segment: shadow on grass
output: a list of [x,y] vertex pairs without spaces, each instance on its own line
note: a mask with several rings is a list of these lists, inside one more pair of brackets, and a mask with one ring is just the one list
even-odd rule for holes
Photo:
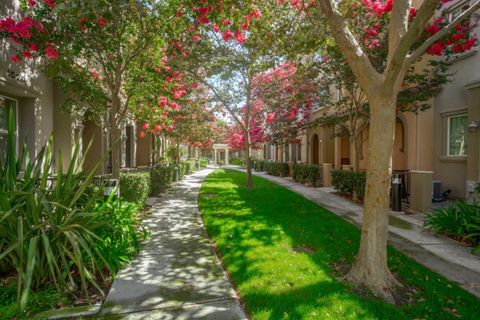
[[[350,287],[336,280],[337,273],[332,266],[338,262],[351,264],[358,249],[360,232],[357,228],[312,202],[284,188],[258,177],[254,178],[255,188],[249,189],[244,188],[245,174],[229,170],[219,170],[210,175],[202,187],[199,197],[199,205],[209,233],[216,243],[226,267],[234,281],[248,310],[254,319],[410,319],[418,318],[431,319],[457,319],[458,314],[464,319],[474,319],[478,314],[478,299],[402,254],[389,247],[389,264],[392,270],[407,283],[419,287],[418,303],[399,307],[392,306],[372,297],[363,297],[357,294]],[[202,194],[215,194],[215,197],[203,197]]]

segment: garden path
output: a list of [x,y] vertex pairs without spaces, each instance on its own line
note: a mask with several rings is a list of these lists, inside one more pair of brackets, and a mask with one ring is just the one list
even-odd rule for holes
[[[425,266],[451,280],[456,282],[465,289],[480,298],[480,257],[471,253],[471,248],[451,239],[433,234],[423,228],[422,219],[399,212],[390,212],[389,243],[402,251]],[[348,200],[333,194],[334,188],[313,188],[297,182],[290,178],[272,176],[264,172],[253,172],[253,174],[283,186],[318,204],[348,221],[360,227],[362,222],[363,212],[363,207]],[[227,168],[245,172],[245,170],[237,166],[228,166]]]
[[233,289],[210,242],[199,213],[197,200],[200,186],[207,175],[212,172],[212,169],[205,169],[192,174],[179,181],[152,206],[151,213],[144,219],[145,223],[151,230],[152,236],[144,245],[140,254],[131,262],[127,268],[119,272],[103,305],[100,318],[107,319],[183,319],[232,320],[247,319],[239,304]]

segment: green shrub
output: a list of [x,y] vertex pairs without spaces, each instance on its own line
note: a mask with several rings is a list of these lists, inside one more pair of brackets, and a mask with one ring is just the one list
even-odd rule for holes
[[17,157],[14,120],[12,111],[9,118],[6,159],[0,166],[0,216],[2,221],[0,225],[0,269],[16,271],[18,279],[17,283],[18,291],[17,299],[19,310],[24,311],[29,301],[31,289],[54,284],[59,292],[65,292],[68,288],[72,289],[81,288],[87,298],[91,286],[98,288],[94,276],[105,277],[105,271],[111,268],[115,261],[107,261],[103,256],[101,249],[103,239],[96,232],[108,234],[111,229],[110,220],[103,219],[108,212],[97,206],[97,199],[102,198],[101,189],[90,188],[95,172],[105,159],[105,154],[88,175],[80,171],[83,165],[79,159],[80,145],[76,142],[70,165],[64,174],[56,174],[52,176],[51,172],[63,173],[61,154],[55,160],[52,155],[52,139],[41,149],[35,160],[30,160],[25,143]]
[[197,168],[196,167],[195,163],[196,163],[195,159],[190,159],[183,162],[185,166],[185,174],[190,174],[196,171]]
[[206,168],[208,164],[208,160],[206,159],[200,159],[200,167],[202,168]]
[[304,168],[306,182],[313,186],[317,187],[320,186],[321,176],[321,172],[322,174],[321,168],[317,165],[311,164],[307,164],[305,170]]
[[120,175],[120,194],[122,198],[126,201],[135,203],[143,208],[144,205],[147,198],[150,193],[150,176],[149,172],[122,172]]
[[364,198],[365,194],[366,174],[365,172],[356,172],[345,170],[332,170],[332,185],[337,191],[348,194],[352,194],[355,192],[358,197]]
[[301,163],[295,163],[293,164],[292,173],[292,177],[295,181],[303,183],[307,182],[306,181],[306,165]]
[[108,199],[97,203],[94,212],[102,212],[98,220],[102,223],[102,227],[95,232],[103,241],[99,241],[98,245],[100,254],[109,263],[111,270],[118,270],[136,254],[139,250],[140,241],[146,239],[148,232],[142,225],[141,221],[137,215],[138,209],[137,205],[125,201],[121,198],[117,199],[111,197]]
[[150,175],[151,183],[150,181],[151,191],[151,195],[156,196],[165,191],[171,184],[173,180],[174,170],[174,166],[167,163],[163,163],[155,166],[150,170]]
[[236,158],[234,160],[233,158],[230,162],[230,164],[234,165],[243,166],[244,161],[242,159]]
[[322,171],[320,166],[312,164],[294,163],[292,170],[292,177],[295,181],[303,183],[307,183],[311,185],[316,187],[320,186],[321,179],[322,175]]
[[184,176],[187,169],[187,165],[186,164],[182,162],[183,163],[179,163],[176,167],[178,168],[178,180],[181,180]]
[[261,172],[265,171],[265,164],[269,161],[263,160],[256,160],[254,163],[254,169],[259,172]]
[[267,173],[271,175],[285,177],[289,175],[289,165],[288,163],[280,162],[265,162],[264,164],[265,170]]
[[447,208],[437,208],[428,213],[427,214],[424,224],[426,228],[439,234],[443,234],[448,236],[465,240],[471,243],[472,245],[477,246],[476,251],[480,250],[480,209],[476,203],[472,204],[469,204],[465,201],[457,201],[454,204]]

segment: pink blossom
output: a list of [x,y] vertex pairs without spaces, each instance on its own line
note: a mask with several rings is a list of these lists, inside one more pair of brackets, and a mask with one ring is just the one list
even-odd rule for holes
[[231,30],[229,29],[228,29],[222,33],[223,40],[226,42],[227,42],[234,36]]
[[47,44],[45,48],[45,52],[48,58],[57,59],[59,55],[57,49],[53,47],[48,43]]

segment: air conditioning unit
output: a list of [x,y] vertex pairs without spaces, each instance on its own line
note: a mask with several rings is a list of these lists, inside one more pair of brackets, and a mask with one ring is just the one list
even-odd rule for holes
[[435,202],[440,202],[444,200],[441,189],[442,188],[442,184],[441,180],[432,180],[433,186],[433,191],[432,200]]

